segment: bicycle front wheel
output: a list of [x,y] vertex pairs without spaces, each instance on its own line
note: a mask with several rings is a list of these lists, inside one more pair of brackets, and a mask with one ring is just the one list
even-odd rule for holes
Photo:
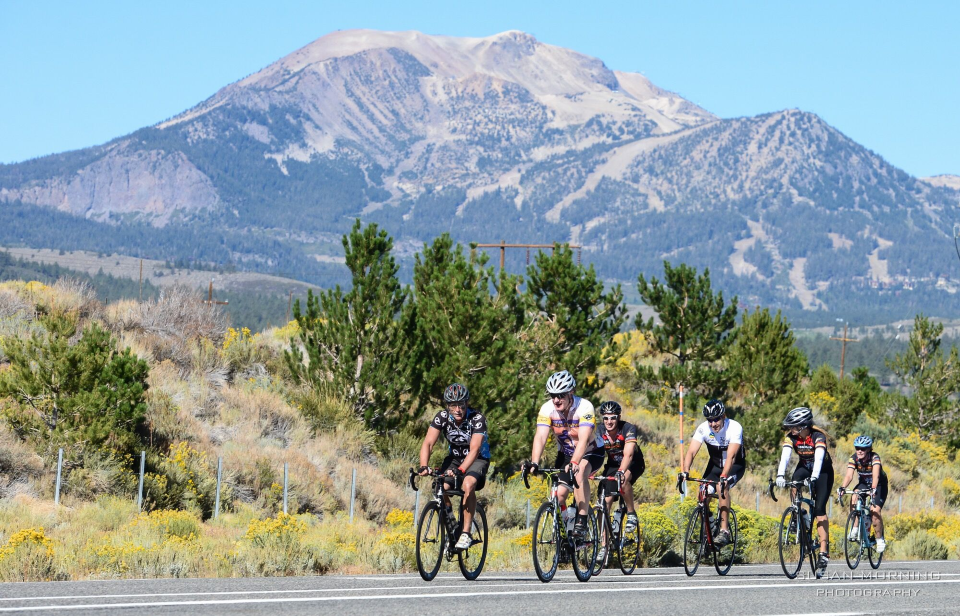
[[425,581],[430,581],[435,578],[440,568],[445,547],[445,530],[439,505],[435,501],[427,503],[422,512],[418,523],[415,549],[418,572]]
[[471,545],[468,549],[459,551],[458,558],[459,567],[463,576],[468,580],[475,580],[481,573],[487,553],[487,524],[483,506],[478,503],[472,520],[470,533]]
[[867,551],[869,563],[873,569],[878,569],[880,566],[883,557],[883,553],[876,551],[876,546],[875,539],[871,539],[870,543]]
[[738,541],[738,525],[736,513],[731,507],[728,513],[728,526],[731,538],[730,543],[715,549],[714,558],[715,569],[719,575],[726,575],[730,570],[735,559]]
[[781,565],[785,575],[790,579],[795,579],[803,563],[804,554],[802,544],[803,532],[810,532],[804,528],[803,522],[797,509],[790,507],[783,512],[778,535],[778,548]]
[[617,544],[618,550],[618,558],[620,562],[620,568],[623,574],[630,575],[634,572],[638,563],[640,551],[640,533],[639,524],[630,532],[625,531],[626,517],[621,511],[617,513],[618,522],[617,527],[619,531],[614,538]]
[[[856,569],[861,559],[863,550],[862,537],[863,532],[860,525],[860,514],[854,511],[849,514],[846,522],[844,538],[844,551],[846,560],[848,567],[852,570]],[[851,533],[857,537],[856,541],[851,540]]]
[[538,579],[545,583],[552,580],[557,571],[559,563],[560,535],[554,505],[550,502],[542,504],[536,515],[532,539],[532,550],[534,566]]
[[704,526],[702,509],[698,506],[691,513],[686,530],[683,549],[684,567],[685,571],[688,576],[693,576],[698,569],[704,550]]
[[612,559],[613,534],[608,514],[603,507],[598,506],[593,508],[593,513],[596,519],[599,532],[599,548],[592,575],[599,575],[602,571],[605,565]]
[[596,516],[588,514],[586,518],[586,526],[585,533],[579,537],[575,537],[570,540],[573,553],[573,569],[578,580],[582,582],[588,581],[592,575],[597,558],[599,539],[599,535]]

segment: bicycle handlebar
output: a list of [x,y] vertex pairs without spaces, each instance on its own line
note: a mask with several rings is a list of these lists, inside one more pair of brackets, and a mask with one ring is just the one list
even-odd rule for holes
[[[565,472],[565,469],[559,468],[538,468],[536,472],[546,475],[557,474],[561,472]],[[530,489],[528,478],[530,471],[526,464],[524,464],[521,475],[527,489]],[[579,489],[579,485],[576,479],[576,477],[571,474],[572,487],[575,489]]]
[[[791,481],[783,483],[785,488],[791,488],[806,487],[811,490],[812,495],[812,485],[808,478],[801,481]],[[773,489],[776,485],[775,481],[771,479],[768,485],[768,492],[774,502],[779,502],[775,495]]]
[[591,475],[588,479],[600,481],[616,481],[617,487],[617,494],[621,493],[622,489],[622,475],[617,473],[611,476],[601,476]]
[[[418,491],[418,487],[416,483],[416,478],[420,476],[418,471],[410,467],[410,471],[409,482],[411,487],[415,492]],[[434,476],[434,477],[439,475],[439,470],[438,466],[433,468],[428,468],[429,472],[426,476]]]
[[686,481],[691,481],[702,484],[706,484],[719,485],[718,493],[721,498],[725,497],[726,487],[725,482],[717,480],[707,480],[687,477]]

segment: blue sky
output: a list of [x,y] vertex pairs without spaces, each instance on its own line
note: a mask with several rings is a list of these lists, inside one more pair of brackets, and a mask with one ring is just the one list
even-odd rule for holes
[[558,2],[285,2],[179,2],[65,2],[0,0],[0,162],[8,163],[51,153],[97,144],[171,116],[203,100],[223,86],[257,70],[332,30],[351,28],[418,31],[459,36],[484,36],[511,29],[527,31],[542,41],[599,57],[612,69],[642,72],[661,87],[673,90],[724,118],[792,108],[814,112],[848,135],[913,175],[960,174],[960,45],[956,44],[960,2],[804,1],[800,2]]

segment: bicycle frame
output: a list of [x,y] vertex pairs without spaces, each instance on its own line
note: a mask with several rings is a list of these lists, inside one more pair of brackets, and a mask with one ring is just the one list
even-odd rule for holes
[[853,508],[850,515],[857,515],[857,535],[859,539],[855,554],[849,550],[851,540],[846,529],[844,539],[844,548],[848,566],[852,569],[858,565],[865,552],[868,554],[872,569],[878,569],[882,558],[882,554],[877,555],[876,561],[874,561],[874,554],[876,542],[871,536],[870,532],[873,524],[873,514],[871,507],[873,503],[872,495],[873,489],[862,489],[846,490],[841,488],[838,502],[843,506],[842,496],[847,493],[851,494]]
[[[463,496],[462,490],[452,489],[448,490],[445,486],[445,480],[449,478],[441,474],[439,468],[430,468],[428,474],[424,476],[433,478],[432,488],[434,501],[438,503],[440,509],[443,513],[443,520],[446,531],[444,553],[448,561],[452,561],[457,555],[454,547],[460,532],[460,521],[453,513],[452,506],[448,509],[444,496]],[[411,468],[410,473],[410,485],[416,492],[418,489],[414,480],[420,476]],[[464,506],[461,502],[461,510]]]
[[[725,485],[721,482],[708,480],[687,478],[687,481],[692,481],[700,484],[698,491],[698,503],[697,507],[703,512],[702,518],[708,545],[712,550],[716,551],[712,529],[709,501],[712,498],[726,496],[722,491]],[[715,490],[713,494],[709,492],[709,486],[714,486]],[[720,512],[718,508],[717,519],[720,520]]]
[[[822,576],[816,565],[815,556],[819,556],[819,541],[816,549],[814,549],[812,534],[815,528],[816,520],[814,513],[815,503],[812,499],[812,493],[813,487],[805,481],[793,481],[785,483],[785,487],[791,489],[791,503],[784,512],[792,510],[797,523],[798,542],[801,549],[800,563],[806,557],[808,557],[812,571],[817,578]],[[778,502],[773,490],[775,482],[770,480],[768,490],[770,495],[774,502]],[[811,491],[811,498],[805,498],[802,491],[805,487]],[[810,527],[807,526],[807,516],[810,520]]]

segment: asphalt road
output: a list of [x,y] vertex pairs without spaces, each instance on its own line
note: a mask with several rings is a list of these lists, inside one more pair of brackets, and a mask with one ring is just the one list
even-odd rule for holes
[[336,576],[298,578],[123,580],[8,584],[0,585],[0,613],[120,614],[125,613],[210,615],[215,614],[334,614],[342,616],[357,614],[452,614],[504,616],[510,614],[764,614],[960,614],[960,561],[885,562],[877,572],[863,564],[852,573],[842,561],[833,561],[824,579],[785,579],[778,565],[752,565],[735,567],[725,578],[704,567],[691,579],[680,569],[644,569],[629,577],[608,571],[586,583],[577,582],[571,571],[561,571],[550,584],[541,584],[532,573],[488,573],[475,582],[467,582],[456,573],[444,571],[431,583],[424,582],[416,575]]

